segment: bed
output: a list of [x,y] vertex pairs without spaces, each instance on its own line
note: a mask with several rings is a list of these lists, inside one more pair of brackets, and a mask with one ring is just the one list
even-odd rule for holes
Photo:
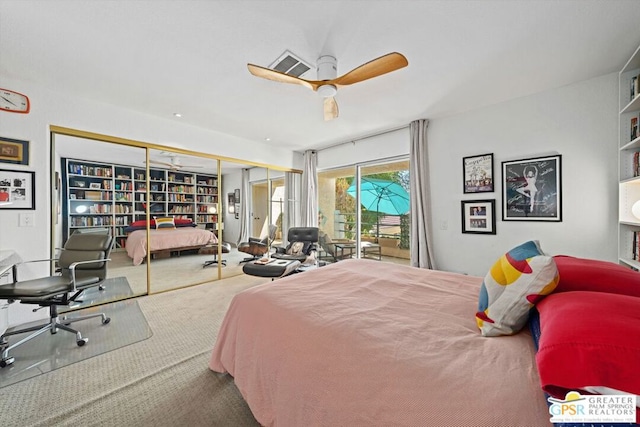
[[[151,254],[157,254],[199,249],[205,246],[217,243],[217,237],[212,231],[198,228],[188,227],[180,227],[178,228],[170,228],[150,229],[150,238]],[[147,253],[147,247],[146,230],[135,230],[128,234],[125,246],[128,255],[132,260],[134,265],[140,265],[146,257]]]
[[549,426],[549,417],[535,368],[533,341],[528,333],[497,339],[486,339],[479,334],[474,318],[481,278],[383,263],[371,260],[347,260],[249,289],[235,297],[224,320],[209,365],[214,372],[229,372],[260,425],[269,426],[391,426],[447,425],[468,426]]
[[[483,336],[479,331],[478,308],[486,278],[415,268],[369,260],[353,259],[287,277],[251,288],[235,296],[222,323],[209,363],[210,370],[231,375],[258,422],[265,426],[551,426],[546,390],[562,384],[554,375],[563,373],[544,368],[545,382],[539,377],[534,338],[527,327],[509,336]],[[639,327],[624,333],[636,349],[640,341]],[[577,354],[569,351],[565,358],[578,367]],[[634,363],[622,376],[631,374],[640,385]],[[544,349],[557,347],[557,342],[542,342]],[[556,305],[547,312],[558,312]]]

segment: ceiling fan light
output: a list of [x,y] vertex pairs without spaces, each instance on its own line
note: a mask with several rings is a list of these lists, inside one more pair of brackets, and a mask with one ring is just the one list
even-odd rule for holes
[[336,96],[337,90],[336,86],[332,85],[321,85],[323,86],[319,86],[317,91],[319,95],[325,98]]

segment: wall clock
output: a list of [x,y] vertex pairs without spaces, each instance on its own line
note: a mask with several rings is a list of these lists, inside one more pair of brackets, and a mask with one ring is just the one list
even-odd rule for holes
[[21,113],[25,114],[30,112],[30,103],[29,98],[25,95],[20,93],[5,89],[0,88],[0,110],[17,113]]

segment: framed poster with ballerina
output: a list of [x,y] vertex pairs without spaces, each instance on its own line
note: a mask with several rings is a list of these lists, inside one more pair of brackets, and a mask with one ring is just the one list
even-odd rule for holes
[[562,221],[562,215],[561,202],[562,198],[561,179],[561,154],[552,156],[502,162],[502,221]]

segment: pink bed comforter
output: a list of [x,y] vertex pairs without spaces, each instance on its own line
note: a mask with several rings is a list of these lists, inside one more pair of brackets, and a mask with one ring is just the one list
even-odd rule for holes
[[549,426],[549,416],[535,366],[533,342],[527,330],[513,336],[486,338],[481,336],[474,321],[481,278],[395,265],[368,260],[348,260],[248,289],[233,299],[222,325],[209,364],[213,371],[230,373],[257,420],[264,426],[531,426]]
[[[202,246],[217,243],[217,238],[213,232],[204,229],[189,227],[181,227],[173,229],[150,229],[150,244],[152,252],[161,250],[197,246]],[[128,256],[133,259],[133,265],[140,265],[145,258],[147,253],[146,248],[146,230],[136,230],[128,235],[125,245]]]

